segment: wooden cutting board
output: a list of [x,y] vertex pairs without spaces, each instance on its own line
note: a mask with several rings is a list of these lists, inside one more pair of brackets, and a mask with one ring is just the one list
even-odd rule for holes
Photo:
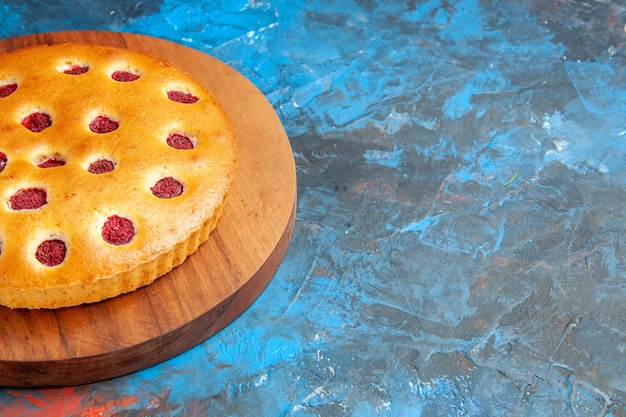
[[164,40],[135,34],[95,31],[75,31],[37,34],[0,41],[0,53],[36,44],[85,43],[114,46],[149,53],[175,63],[205,85],[223,105],[235,125],[240,150],[237,173],[221,219],[207,242],[180,266],[148,286],[131,293],[98,303],[54,310],[11,310],[0,306],[0,385],[19,387],[63,386],[87,383],[115,377],[141,370],[178,355],[205,340],[235,319],[258,297],[274,275],[287,249],[295,223],[296,179],[293,153],[282,125],[268,101],[246,78],[229,66],[199,51]]

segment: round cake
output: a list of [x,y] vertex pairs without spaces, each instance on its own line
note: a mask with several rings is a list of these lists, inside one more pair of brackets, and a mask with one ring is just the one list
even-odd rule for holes
[[206,88],[172,64],[151,56],[119,48],[77,44],[31,47],[0,55],[0,264],[0,304],[12,308],[56,308],[100,301],[145,286],[181,263],[207,239],[220,217],[236,166],[237,149],[234,131],[227,115]]

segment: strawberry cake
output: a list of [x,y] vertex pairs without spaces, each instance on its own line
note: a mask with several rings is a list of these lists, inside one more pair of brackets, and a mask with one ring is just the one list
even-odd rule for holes
[[221,106],[206,88],[176,66],[156,57],[119,48],[80,44],[29,47],[0,55],[0,277],[0,304],[10,308],[56,308],[96,302],[123,294],[149,284],[181,263],[207,239],[221,215],[236,167],[237,145],[233,127]]

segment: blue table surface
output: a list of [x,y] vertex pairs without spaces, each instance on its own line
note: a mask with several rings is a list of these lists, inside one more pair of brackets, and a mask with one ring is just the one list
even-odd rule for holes
[[132,32],[164,38],[195,48],[226,62],[250,79],[266,96],[285,126],[297,165],[298,203],[294,237],[285,259],[267,289],[245,313],[218,334],[184,354],[146,370],[112,380],[74,387],[41,389],[0,388],[0,416],[458,416],[626,416],[626,190],[626,5],[620,1],[511,0],[303,1],[121,1],[71,0],[63,2],[8,0],[0,4],[0,38],[57,30],[93,29]]

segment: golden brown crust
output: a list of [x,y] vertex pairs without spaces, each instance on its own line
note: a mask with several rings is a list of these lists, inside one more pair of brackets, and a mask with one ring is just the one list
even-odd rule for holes
[[[70,44],[27,48],[0,56],[0,86],[15,83],[18,89],[0,100],[0,151],[8,159],[0,176],[0,304],[13,308],[53,308],[97,301],[131,291],[149,283],[181,262],[198,248],[215,226],[231,183],[236,163],[236,139],[228,117],[205,88],[171,64],[150,56],[112,47]],[[103,238],[103,225],[110,216],[118,216],[132,220],[136,234],[128,244],[109,244]],[[62,240],[67,248],[63,262],[55,266],[44,266],[35,256],[39,243],[52,239]],[[47,194],[46,204],[34,210],[11,208],[10,199],[20,189],[43,188]],[[184,186],[183,194],[172,198],[158,198],[150,191],[158,180],[172,176]],[[39,133],[24,127],[23,119],[34,112],[45,112],[53,123]],[[90,120],[102,115],[120,123],[116,130],[106,133],[93,133],[89,127]],[[179,133],[191,139],[194,149],[175,149],[165,142],[170,133]],[[88,173],[90,162],[104,158],[114,163],[113,171],[99,174]],[[171,101],[167,96],[168,91],[190,93],[200,100],[190,104]],[[136,81],[120,82],[112,79],[111,74],[118,69],[140,75]],[[65,165],[42,169],[36,165],[47,158],[62,160]],[[63,73],[74,66],[89,67],[85,73],[74,75]]]

